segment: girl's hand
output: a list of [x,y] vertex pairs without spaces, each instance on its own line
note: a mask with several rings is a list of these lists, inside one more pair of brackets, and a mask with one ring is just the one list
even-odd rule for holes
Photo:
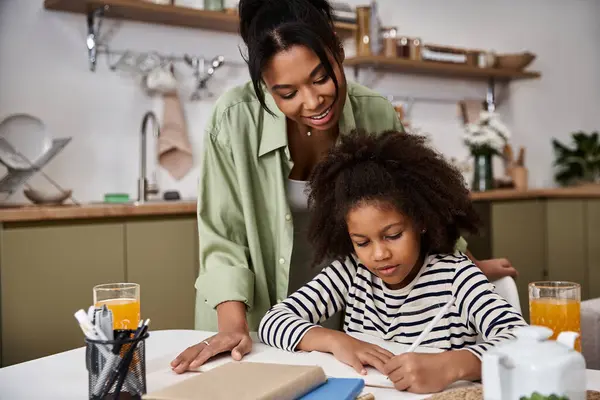
[[394,356],[391,352],[376,345],[361,341],[350,336],[342,332],[336,332],[331,339],[330,346],[331,353],[340,361],[352,367],[362,375],[366,375],[365,365],[369,365],[384,373],[384,365]]
[[394,357],[387,362],[384,368],[385,373],[394,384],[395,388],[401,391],[406,391],[423,394],[436,393],[445,389],[451,384],[459,380],[475,380],[481,378],[481,362],[475,355],[467,350],[457,350],[437,354],[405,353]]
[[179,374],[183,373],[190,369],[198,368],[211,358],[221,353],[231,351],[232,358],[237,361],[241,360],[243,356],[251,351],[252,347],[252,340],[247,332],[242,331],[240,332],[221,332],[193,346],[189,347],[180,354],[171,362],[171,366],[174,371]]

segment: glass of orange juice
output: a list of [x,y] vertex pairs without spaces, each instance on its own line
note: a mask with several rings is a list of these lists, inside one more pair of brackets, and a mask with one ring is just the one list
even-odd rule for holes
[[[542,281],[529,283],[529,293],[530,321],[531,325],[545,326],[553,330],[553,335],[550,339],[556,339],[559,333],[566,331],[576,332],[581,334],[580,327],[580,312],[581,290],[580,285],[572,282],[556,281]],[[575,349],[581,353],[581,342],[579,337],[575,344]]]
[[98,285],[93,288],[93,300],[95,307],[102,307],[105,303],[112,312],[113,316],[113,328],[116,330],[136,330],[140,319],[140,288],[139,284],[133,283],[113,283]]

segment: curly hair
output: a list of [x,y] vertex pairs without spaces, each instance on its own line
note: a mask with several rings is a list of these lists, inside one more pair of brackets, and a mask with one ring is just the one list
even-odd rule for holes
[[390,131],[377,135],[357,131],[341,137],[341,142],[330,150],[323,160],[317,164],[309,180],[309,206],[312,212],[309,234],[309,239],[315,248],[315,264],[324,260],[344,257],[355,252],[347,230],[346,215],[355,207],[362,204],[391,205],[412,220],[419,230],[425,230],[421,246],[425,252],[452,253],[461,231],[478,232],[479,218],[474,209],[461,173],[437,152],[426,145],[424,137],[411,134]]

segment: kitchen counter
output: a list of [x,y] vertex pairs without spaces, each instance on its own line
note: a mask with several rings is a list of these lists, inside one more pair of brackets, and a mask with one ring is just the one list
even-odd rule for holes
[[104,203],[76,205],[48,206],[43,206],[31,205],[0,208],[0,223],[8,222],[43,221],[55,220],[88,219],[147,216],[155,216],[196,214],[196,201],[151,201],[146,203],[137,205],[133,203],[117,204],[108,204]]
[[[5,222],[63,220],[76,219],[90,219],[144,216],[187,215],[196,214],[196,201],[152,201],[139,205],[133,203],[121,204],[106,204],[102,203],[92,204],[53,206],[38,206],[34,205],[0,208],[0,223]],[[585,186],[562,188],[536,189],[521,191],[509,189],[502,189],[483,192],[472,192],[473,201],[508,201],[542,199],[600,199],[600,185]]]
[[552,199],[600,199],[600,184],[590,185],[560,188],[533,189],[521,191],[510,189],[500,189],[481,192],[474,192],[470,195],[474,201],[491,201],[514,200]]

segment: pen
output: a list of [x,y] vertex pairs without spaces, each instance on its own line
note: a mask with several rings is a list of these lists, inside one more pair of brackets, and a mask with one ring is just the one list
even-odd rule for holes
[[[102,331],[97,329],[89,320],[87,314],[84,310],[79,310],[74,314],[85,336],[91,340],[104,341],[108,340]],[[102,344],[94,344],[92,348],[98,350],[106,360],[106,363],[100,373],[94,392],[97,390],[98,386],[101,386],[102,380],[102,375],[110,370],[111,366],[118,363],[119,356],[114,354],[108,349],[108,345]],[[131,378],[127,377],[129,381],[134,381]]]
[[[107,393],[116,381],[117,373],[120,367],[121,363],[123,363],[125,357],[121,358],[119,357],[123,341],[128,338],[129,334],[128,331],[120,331],[116,338],[116,342],[113,346],[112,353],[114,354],[111,359],[102,369],[99,375],[96,385],[94,389],[94,393],[101,393],[102,387],[105,386],[104,392]],[[136,332],[140,330],[143,325],[143,321],[140,321]],[[130,384],[134,382],[134,388],[136,385],[132,377],[127,377]],[[133,346],[132,342],[129,346]],[[102,399],[105,396],[101,396]]]
[[93,305],[88,308],[88,310],[87,315],[89,320],[93,323],[94,323],[94,320],[95,306]]
[[74,315],[87,338],[94,340],[107,340],[107,338],[102,331],[98,330],[90,321],[85,311],[81,309],[77,311]]
[[[432,330],[438,323],[441,319],[447,312],[454,303],[455,299],[453,296],[441,309],[438,313],[428,324],[417,338],[412,344],[406,351],[405,353],[414,352],[424,339]],[[389,380],[389,377],[386,378]]]
[[128,374],[129,369],[132,361],[135,350],[138,344],[142,337],[146,334],[150,320],[151,319],[147,319],[143,324],[141,328],[137,330],[134,339],[138,340],[132,343],[127,353],[123,359],[123,365],[120,365],[121,369],[119,372],[119,374],[116,388],[115,393],[120,393],[123,383]]
[[113,315],[111,310],[104,304],[101,309],[99,313],[99,320],[98,325],[100,330],[102,330],[109,340],[114,340],[113,323]]
[[[128,377],[127,371],[131,362],[135,348],[139,342],[141,337],[146,333],[150,322],[150,318],[144,321],[140,321],[134,335],[133,342],[130,343],[130,346],[126,353],[117,364],[112,366],[112,371],[102,371],[101,376],[112,372],[106,383],[104,391],[99,398],[104,398],[109,392],[112,386],[117,382],[117,389],[116,387],[115,394],[120,392],[122,384],[122,380]],[[101,381],[99,378],[99,384]]]
[[454,302],[455,300],[453,296],[448,303],[447,302],[433,319],[425,328],[418,337],[409,348],[406,352],[414,352],[424,339],[438,323],[441,319],[447,312]]

